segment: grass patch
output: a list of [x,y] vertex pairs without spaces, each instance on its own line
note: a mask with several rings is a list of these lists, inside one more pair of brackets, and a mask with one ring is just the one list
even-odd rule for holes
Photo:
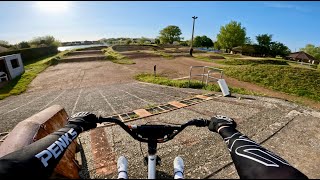
[[143,108],[146,109],[157,107],[157,105],[155,104],[148,104]]
[[228,76],[233,77],[237,79],[242,81],[251,82],[274,90],[284,92],[290,94],[309,98],[320,102],[320,72],[316,70],[288,66],[266,65],[257,65],[255,66],[247,65],[245,66],[236,66],[228,67],[224,68],[224,73]]
[[272,59],[229,59],[227,60],[217,60],[216,62],[221,64],[228,65],[256,65],[263,64],[280,65],[290,65],[286,62],[288,61]]
[[112,47],[110,47],[108,48],[102,49],[107,60],[111,60],[113,63],[122,64],[135,64],[135,62],[120,54],[113,50]]
[[26,90],[28,86],[35,77],[44,70],[51,65],[54,65],[58,63],[59,59],[60,59],[69,51],[64,51],[54,55],[48,56],[40,59],[36,59],[31,61],[27,64],[25,64],[24,69],[25,67],[25,72],[21,75],[12,80],[4,87],[0,89],[0,99],[3,99],[11,95],[18,95],[22,93]]
[[242,56],[243,55],[237,54],[232,54],[226,53],[222,53],[221,55],[226,58],[241,58]]
[[196,59],[207,62],[213,62],[213,61],[210,57],[204,56],[197,56],[199,55],[193,57],[197,58]]
[[[190,83],[190,87],[189,84],[189,80],[172,80],[166,77],[160,76],[157,75],[156,78],[153,74],[143,73],[135,76],[136,80],[150,83],[163,85],[181,88],[187,88],[202,89],[210,91],[221,92],[220,87],[216,84],[210,84],[206,86],[206,85],[201,83],[201,81],[191,80]],[[251,91],[249,91],[243,88],[237,88],[229,87],[229,90],[233,93],[243,94],[250,95],[264,95],[262,94]]]
[[156,50],[158,49],[153,49],[153,51],[149,51],[149,53],[152,53],[163,57],[167,59],[173,59],[173,56],[169,54],[162,51]]

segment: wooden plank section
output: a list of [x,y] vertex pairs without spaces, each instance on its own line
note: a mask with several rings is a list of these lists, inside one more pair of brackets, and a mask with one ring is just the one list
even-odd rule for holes
[[105,133],[104,128],[100,128],[92,130],[91,129],[90,135],[91,141],[91,145],[95,170],[97,175],[100,176],[110,175],[111,174],[117,172],[117,168],[116,155],[109,143]]
[[152,114],[144,109],[140,109],[132,111],[137,114],[138,116],[139,114],[139,118],[144,117],[151,116]]
[[196,97],[202,99],[206,100],[210,100],[214,98],[210,97],[209,97],[202,95],[196,95]]
[[173,101],[168,103],[168,104],[172,105],[178,108],[180,108],[188,106],[188,105],[181,103],[177,101]]

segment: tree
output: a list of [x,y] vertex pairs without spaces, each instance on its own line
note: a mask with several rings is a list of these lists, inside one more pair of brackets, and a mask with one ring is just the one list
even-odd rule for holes
[[28,42],[24,41],[21,42],[17,44],[19,45],[17,45],[19,49],[26,48],[30,48],[31,47]]
[[306,48],[301,48],[300,51],[303,51],[311,55],[317,59],[320,60],[320,46],[316,47],[316,46],[312,44],[308,44],[304,47]]
[[208,47],[206,48],[211,47],[214,45],[212,40],[206,36],[205,35],[203,36],[196,36],[194,40],[193,45],[196,47]]
[[144,44],[148,39],[144,37],[141,37],[139,40],[139,44]]
[[254,44],[253,43],[250,37],[246,37],[245,40],[245,44],[250,45]]
[[7,48],[10,48],[11,46],[8,41],[2,40],[0,40],[0,46]]
[[180,43],[178,43],[182,46],[189,46],[190,42],[187,40],[185,41],[180,41]]
[[291,50],[290,52],[289,48],[282,43],[278,42],[271,42],[270,45],[270,54],[272,57],[276,57],[278,55],[282,57],[285,57],[290,54]]
[[128,45],[132,43],[132,40],[131,39],[127,39],[125,42],[126,45]]
[[61,42],[57,40],[52,36],[47,35],[49,36],[37,37],[33,38],[29,43],[32,47],[36,47],[49,46],[60,46],[61,44]]
[[242,53],[243,55],[247,55],[251,56],[255,54],[255,49],[254,45],[250,44],[244,44],[242,47]]
[[173,44],[174,41],[180,41],[181,37],[179,36],[182,34],[180,28],[178,26],[170,25],[160,31],[160,35],[159,38],[162,44],[167,44],[165,43]]
[[226,49],[226,51],[230,50],[234,47],[243,45],[245,42],[246,33],[246,29],[243,27],[241,27],[241,23],[239,23],[235,21],[231,21],[231,22],[224,26],[221,26],[219,34],[217,36],[217,41],[219,45],[222,48]]
[[264,34],[258,34],[260,35],[256,36],[256,39],[258,43],[259,49],[258,48],[258,53],[259,53],[263,56],[268,56],[270,53],[270,47],[272,40],[272,35]]
[[160,43],[160,39],[156,38],[155,37],[155,42],[158,46]]
[[222,48],[220,44],[219,44],[217,40],[215,43],[214,41],[214,49],[220,50]]
[[202,45],[202,40],[201,36],[196,36],[193,41],[193,46],[196,47],[201,47]]

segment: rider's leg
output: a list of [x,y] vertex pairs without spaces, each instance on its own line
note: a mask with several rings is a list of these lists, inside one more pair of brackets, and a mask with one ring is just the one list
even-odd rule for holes
[[118,159],[117,163],[118,173],[118,179],[128,179],[128,174],[127,176],[128,168],[128,163],[127,159],[123,156],[120,156]]
[[184,175],[183,177],[184,171],[184,163],[182,158],[178,156],[178,158],[177,156],[174,160],[174,179],[184,179]]

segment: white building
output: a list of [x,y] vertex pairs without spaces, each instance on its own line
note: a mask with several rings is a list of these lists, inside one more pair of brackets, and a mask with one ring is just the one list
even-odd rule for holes
[[3,81],[9,81],[20,75],[24,73],[24,66],[20,54],[11,54],[13,55],[9,55],[0,57],[0,82]]

